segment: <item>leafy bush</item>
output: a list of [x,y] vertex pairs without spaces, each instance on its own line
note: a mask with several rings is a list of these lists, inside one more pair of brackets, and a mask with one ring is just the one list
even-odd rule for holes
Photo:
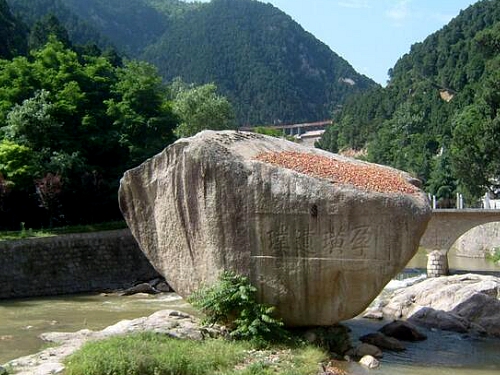
[[289,340],[289,334],[284,328],[281,320],[273,317],[274,307],[258,303],[256,299],[256,288],[250,284],[247,278],[229,271],[225,271],[220,276],[218,280],[214,285],[202,288],[191,295],[188,300],[193,306],[201,310],[206,316],[204,324],[213,324],[217,323],[226,325],[230,331],[230,336],[236,339],[243,339],[263,343]]
[[500,262],[500,247],[496,247],[493,253],[487,255],[487,259],[488,259],[493,262],[496,263]]

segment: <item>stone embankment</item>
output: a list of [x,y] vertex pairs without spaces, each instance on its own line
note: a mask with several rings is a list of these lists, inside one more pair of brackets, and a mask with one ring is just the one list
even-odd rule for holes
[[160,276],[146,258],[128,229],[111,231],[63,235],[54,237],[26,239],[13,241],[0,241],[0,299],[42,296],[88,292],[98,292],[128,288],[141,281],[152,280]]

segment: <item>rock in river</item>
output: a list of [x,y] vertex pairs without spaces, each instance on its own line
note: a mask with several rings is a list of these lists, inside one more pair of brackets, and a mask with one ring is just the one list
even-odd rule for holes
[[460,332],[469,332],[485,334],[500,337],[500,278],[494,276],[473,274],[464,274],[445,277],[431,278],[411,286],[394,292],[383,308],[384,315],[400,319],[407,319],[416,324],[439,329]]
[[193,137],[179,140],[135,169],[127,171],[121,181],[119,196],[121,210],[132,232],[146,256],[177,293],[185,297],[204,284],[211,284],[223,270],[231,270],[249,277],[258,290],[259,301],[277,306],[277,312],[289,326],[331,325],[361,313],[394,275],[402,269],[415,253],[431,213],[425,194],[416,186],[417,182],[404,172],[340,156],[280,139],[252,133],[204,131]]

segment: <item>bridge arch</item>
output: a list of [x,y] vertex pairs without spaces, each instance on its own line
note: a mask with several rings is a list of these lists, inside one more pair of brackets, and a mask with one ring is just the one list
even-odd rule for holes
[[443,254],[447,254],[452,246],[460,237],[471,229],[480,225],[492,222],[500,222],[500,210],[470,209],[459,210],[447,209],[436,209],[433,213],[426,230],[420,241],[420,245],[429,251],[439,250]]

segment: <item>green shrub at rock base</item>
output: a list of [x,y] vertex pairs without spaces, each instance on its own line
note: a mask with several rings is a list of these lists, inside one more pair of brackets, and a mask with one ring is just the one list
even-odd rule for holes
[[258,303],[256,299],[256,288],[250,284],[247,278],[229,271],[225,271],[220,276],[218,280],[214,285],[201,288],[190,296],[188,300],[194,307],[200,309],[206,316],[204,324],[222,324],[227,326],[232,338],[249,340],[262,343],[284,341],[289,339],[289,334],[283,327],[281,320],[272,316],[274,307]]

